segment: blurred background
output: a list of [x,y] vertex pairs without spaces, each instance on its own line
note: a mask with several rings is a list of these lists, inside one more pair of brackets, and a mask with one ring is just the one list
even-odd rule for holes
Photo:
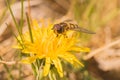
[[[120,0],[24,0],[24,13],[29,12],[30,13],[32,18],[37,20],[44,19],[50,19],[54,21],[56,20],[60,21],[69,20],[73,20],[80,26],[96,33],[97,34],[92,35],[81,33],[80,32],[81,36],[80,38],[81,40],[81,44],[90,48],[91,48],[91,52],[89,53],[84,53],[81,55],[77,55],[79,54],[75,55],[82,60],[85,66],[85,67],[79,70],[71,70],[71,66],[70,68],[69,65],[64,69],[67,71],[66,75],[67,79],[60,79],[63,80],[120,80]],[[12,34],[11,29],[17,34],[17,31],[6,3],[6,0],[0,0],[0,80],[34,80],[34,78],[30,65],[20,64],[19,64],[15,62],[20,60],[19,54],[20,55],[18,50],[13,49],[12,46],[16,44],[16,42],[15,38]],[[19,24],[21,16],[21,0],[8,0],[11,5],[12,10],[14,14],[15,18]],[[24,30],[27,25],[26,18],[26,17],[27,16],[23,15],[24,21]],[[10,61],[12,63],[6,63]]]

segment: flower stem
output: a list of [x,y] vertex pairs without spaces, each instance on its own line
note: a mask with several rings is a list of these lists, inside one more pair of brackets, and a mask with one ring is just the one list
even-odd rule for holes
[[37,76],[37,73],[35,65],[32,63],[31,66],[35,76]]
[[49,74],[49,79],[52,80],[57,80],[55,75],[53,71],[50,71]]

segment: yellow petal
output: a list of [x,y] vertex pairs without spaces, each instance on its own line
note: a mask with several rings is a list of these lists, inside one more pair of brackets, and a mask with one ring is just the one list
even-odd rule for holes
[[51,62],[50,58],[46,58],[45,63],[45,65],[43,71],[43,76],[47,76],[49,72],[50,68]]
[[73,47],[69,50],[79,51],[84,52],[90,52],[90,48],[78,47]]
[[38,27],[39,27],[38,22],[37,20],[33,20],[32,23],[33,21],[33,26]]
[[60,57],[64,59],[73,65],[76,66],[76,64],[78,64],[82,66],[83,68],[84,65],[83,64],[78,61],[80,60],[76,60],[78,59],[73,55],[67,52],[67,53],[60,55]]
[[34,62],[35,61],[37,57],[35,56],[31,56],[33,57],[28,57],[20,61],[23,63],[29,64]]
[[16,46],[12,46],[12,48],[18,49],[22,49],[22,47],[18,45]]
[[61,78],[62,76],[63,78],[63,72],[61,63],[59,59],[57,58],[52,60],[54,65],[55,65],[56,68]]
[[73,59],[74,61],[73,65],[77,68],[81,67],[80,66],[84,67],[84,65],[77,59],[75,58]]

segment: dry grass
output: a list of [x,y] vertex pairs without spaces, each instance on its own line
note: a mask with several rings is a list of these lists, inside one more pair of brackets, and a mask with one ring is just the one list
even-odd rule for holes
[[[38,19],[38,20],[43,18],[46,19],[59,20],[72,19],[79,24],[79,25],[89,29],[96,32],[96,34],[94,35],[81,34],[81,36],[83,44],[89,46],[92,50],[89,54],[85,54],[82,58],[84,57],[84,61],[86,66],[85,69],[81,70],[83,72],[81,73],[80,74],[80,70],[75,71],[75,73],[66,73],[67,76],[68,74],[68,80],[120,80],[119,74],[120,72],[120,39],[120,22],[119,24],[120,18],[120,1],[118,0],[89,0],[63,0],[59,1],[51,0],[31,0],[31,14],[32,18]],[[10,27],[13,31],[13,32],[17,33],[14,23],[9,12],[6,8],[6,4],[4,0],[1,0],[0,3],[0,57],[1,55],[2,59],[0,62],[0,80],[10,80],[9,74],[6,70],[5,66],[2,64],[5,64],[10,71],[13,76],[15,80],[34,80],[33,74],[31,69],[29,65],[25,65],[17,63],[20,59],[19,54],[20,53],[11,47],[16,44],[16,41],[10,30]],[[11,6],[13,12],[16,20],[19,24],[20,22],[20,12],[21,8],[20,5],[20,1],[14,2]],[[27,0],[25,0],[24,3],[24,13],[29,11],[28,10],[28,4]],[[27,24],[26,19],[24,14],[24,28],[22,29],[26,29]],[[90,63],[94,62],[98,65],[95,66]],[[94,69],[98,73],[95,75]],[[7,22],[8,26],[5,26]],[[68,72],[71,72],[69,68]],[[86,65],[89,64],[89,66]],[[94,77],[98,76],[97,77],[97,78]],[[88,69],[90,68],[91,70]]]

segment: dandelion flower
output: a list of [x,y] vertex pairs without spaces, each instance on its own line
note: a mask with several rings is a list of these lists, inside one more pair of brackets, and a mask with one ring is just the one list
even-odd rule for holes
[[21,48],[23,47],[20,45],[20,43],[18,48],[21,49],[23,53],[28,54],[31,56],[27,57],[23,60],[22,61],[26,63],[32,63],[38,59],[44,59],[45,61],[45,63],[43,67],[43,75],[46,76],[47,76],[50,70],[51,65],[55,65],[54,66],[57,70],[58,74],[59,72],[60,77],[63,77],[63,71],[62,67],[61,60],[64,60],[70,63],[74,66],[84,66],[75,56],[71,51],[81,51],[88,52],[89,50],[89,48],[81,48],[81,47],[77,45],[78,39],[76,37],[78,36],[75,36],[73,32],[71,32],[69,33],[67,38],[65,38],[65,37],[61,35],[60,37],[56,37],[55,33],[51,30],[53,26],[54,25],[49,22],[46,25],[46,22],[42,22],[42,24],[38,24],[38,22],[37,21],[33,21],[33,26],[31,27],[32,33],[33,42],[31,42],[30,38],[29,31],[24,33],[23,36],[23,41],[20,41],[23,46],[24,44],[24,48],[22,50]]

